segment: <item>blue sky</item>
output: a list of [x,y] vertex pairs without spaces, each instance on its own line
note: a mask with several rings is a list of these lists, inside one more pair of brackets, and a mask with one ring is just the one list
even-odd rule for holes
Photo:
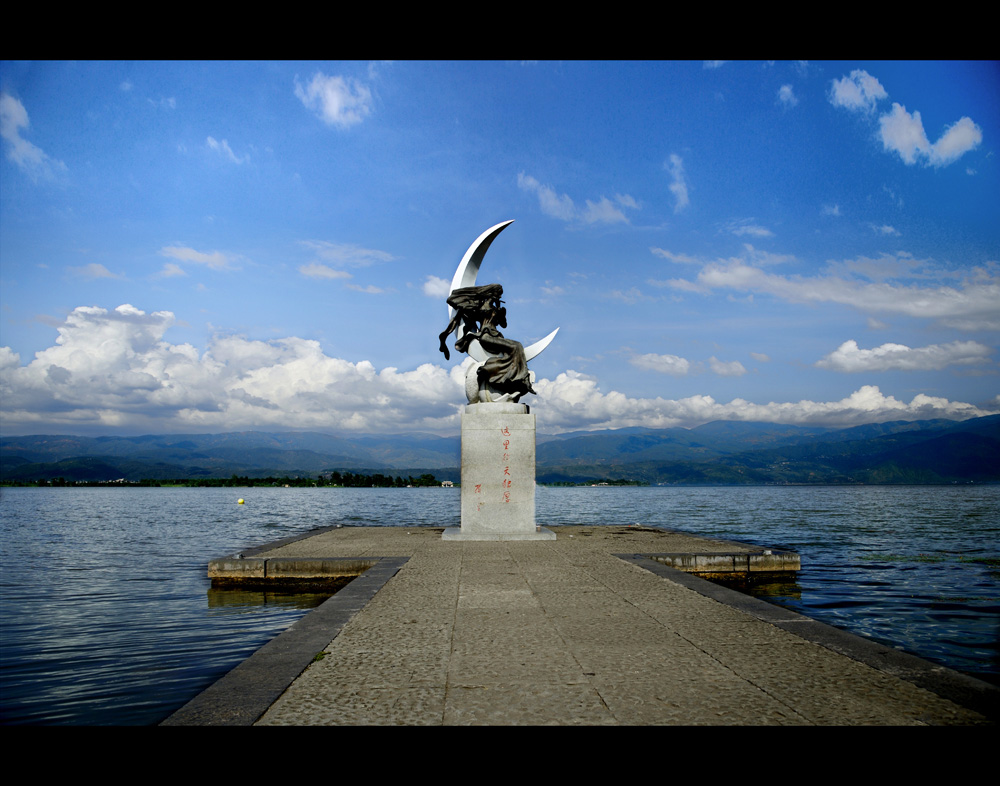
[[503,220],[516,220],[492,243],[478,281],[504,285],[509,336],[527,345],[559,326],[557,340],[532,362],[538,395],[528,397],[543,432],[635,426],[690,426],[721,419],[833,426],[939,417],[958,419],[1000,412],[997,341],[1000,328],[1000,66],[995,62],[401,62],[2,62],[0,68],[0,433],[136,434],[306,429],[337,433],[425,431],[456,434],[464,400],[462,357],[444,361],[436,337],[447,323],[446,291],[462,254],[481,232]]

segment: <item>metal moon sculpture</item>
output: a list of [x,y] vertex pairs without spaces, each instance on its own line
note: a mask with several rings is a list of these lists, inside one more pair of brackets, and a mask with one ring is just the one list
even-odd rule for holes
[[[502,289],[498,284],[476,288],[478,273],[487,250],[493,241],[514,220],[508,220],[492,227],[481,234],[465,253],[454,275],[449,293],[449,328],[441,337],[441,347],[447,358],[446,337],[454,328],[456,335],[456,349],[467,352],[476,362],[467,372],[466,391],[470,402],[512,400],[516,402],[524,392],[533,392],[526,363],[545,349],[558,333],[558,328],[539,341],[526,347],[504,338],[495,328],[496,323],[506,328],[506,310],[500,306]],[[457,290],[476,293],[480,301],[475,311],[470,308],[463,313],[454,307]],[[463,343],[462,339],[470,327],[478,328],[477,337]],[[522,390],[515,390],[516,386],[509,382],[515,376],[523,377]],[[503,364],[501,357],[511,355],[511,362],[501,371],[496,370]],[[509,367],[512,363],[519,368],[513,371]],[[483,340],[489,348],[483,347]]]

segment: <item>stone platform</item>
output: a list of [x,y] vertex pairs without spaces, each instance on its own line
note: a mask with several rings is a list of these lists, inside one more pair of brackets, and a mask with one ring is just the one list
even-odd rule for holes
[[756,547],[637,527],[554,527],[555,541],[450,542],[441,539],[442,528],[341,528],[243,553],[245,559],[354,561],[369,566],[357,579],[168,719],[166,725],[648,725],[989,725],[997,721],[999,690],[981,681],[844,632],[670,567],[680,555],[759,554]]

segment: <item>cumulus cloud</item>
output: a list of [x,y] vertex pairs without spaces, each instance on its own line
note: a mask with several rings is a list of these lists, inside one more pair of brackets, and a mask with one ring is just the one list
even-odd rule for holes
[[967,152],[976,148],[982,142],[982,131],[969,117],[963,117],[947,129],[935,144],[931,144],[925,132],[919,111],[908,113],[904,107],[897,103],[893,103],[892,111],[880,117],[880,136],[885,150],[897,153],[907,165],[912,165],[919,161],[927,165],[937,167],[945,166],[955,161]]
[[[936,143],[931,143],[925,131],[919,111],[909,112],[901,104],[893,102],[891,110],[881,115],[879,119],[879,136],[886,151],[897,153],[908,166],[919,162],[927,166],[941,167],[952,163],[968,152],[978,147],[982,140],[982,130],[968,117],[963,117],[946,129]],[[854,70],[849,76],[832,82],[829,98],[833,105],[851,110],[872,114],[879,100],[888,98],[888,94],[877,79],[862,70]]]
[[[104,432],[112,429],[137,433],[287,429],[360,432],[426,431],[457,434],[464,395],[464,375],[471,359],[447,369],[428,363],[406,372],[390,366],[379,371],[368,361],[352,362],[326,355],[317,341],[291,337],[264,342],[234,335],[213,337],[204,353],[187,344],[172,344],[164,338],[176,318],[170,311],[145,312],[127,303],[112,310],[96,307],[77,307],[59,327],[55,345],[41,351],[24,367],[12,349],[0,346],[0,401],[6,433],[40,433],[38,429]],[[907,404],[866,385],[843,400],[755,403],[738,398],[723,404],[706,395],[680,399],[632,398],[618,392],[601,393],[595,379],[569,370],[553,379],[539,379],[533,384],[546,411],[546,429],[554,432],[590,428],[694,426],[717,419],[840,426],[888,420],[939,417],[961,419],[1000,412],[1000,398],[993,410],[920,394]],[[646,355],[652,365],[683,367],[684,359]]]
[[55,345],[37,353],[31,363],[21,368],[18,356],[6,348],[0,351],[0,391],[5,427],[30,431],[33,426],[178,431],[225,431],[260,427],[365,431],[458,428],[465,375],[458,365],[450,371],[427,363],[404,373],[393,367],[377,371],[367,360],[354,363],[325,355],[317,342],[294,337],[264,342],[237,336],[216,336],[203,354],[189,344],[171,344],[163,337],[176,318],[169,310],[146,313],[127,304],[112,310],[96,307],[78,307],[59,328]]
[[798,104],[798,100],[794,93],[793,88],[791,84],[785,84],[780,87],[778,91],[778,99],[784,106],[793,107]]
[[710,396],[699,395],[676,400],[658,398],[631,398],[617,391],[601,393],[594,378],[569,370],[552,380],[539,380],[534,384],[540,403],[544,401],[547,430],[562,431],[643,426],[653,428],[692,427],[716,420],[726,420],[840,427],[896,420],[943,418],[958,420],[1000,412],[1000,397],[991,409],[980,408],[971,404],[918,394],[908,403],[886,395],[876,386],[865,385],[842,400],[826,402],[811,401],[755,403],[739,398],[723,404]]
[[29,127],[28,113],[20,100],[4,92],[0,94],[0,135],[7,150],[7,157],[32,178],[36,182],[40,179],[52,179],[59,173],[67,169],[63,162],[52,158],[40,148],[22,137],[22,131]]
[[355,79],[338,76],[328,76],[318,71],[307,85],[302,85],[296,74],[294,93],[307,108],[315,112],[326,124],[345,129],[362,122],[372,111],[372,97],[370,89]]
[[526,192],[536,194],[541,211],[546,215],[567,222],[580,222],[588,224],[619,223],[628,223],[628,219],[622,209],[639,209],[639,203],[628,194],[616,194],[613,200],[603,196],[596,202],[585,200],[585,209],[578,208],[571,197],[566,194],[560,195],[551,187],[541,183],[535,178],[522,172],[517,177],[518,188]]
[[713,355],[709,360],[709,366],[712,372],[721,376],[741,376],[746,373],[745,367],[738,361],[724,362],[719,360]]
[[443,299],[447,297],[450,291],[451,283],[445,279],[432,275],[428,275],[422,287],[424,294],[430,297]]
[[968,365],[988,362],[993,349],[975,341],[956,341],[945,344],[937,344],[919,348],[911,348],[903,344],[889,343],[870,349],[861,349],[855,340],[848,340],[815,364],[819,367],[842,372],[865,372],[895,370],[916,371],[939,370],[951,365]]
[[676,376],[683,376],[690,372],[691,366],[689,361],[676,355],[666,354],[654,354],[650,353],[632,357],[629,362],[636,367]]
[[835,106],[845,108],[852,111],[873,112],[879,100],[887,98],[888,94],[878,80],[863,70],[853,70],[850,75],[839,80],[833,80],[829,95],[830,102]]
[[682,158],[676,154],[672,153],[664,166],[669,171],[672,181],[669,188],[675,199],[674,213],[678,213],[689,205],[689,199],[688,190]]

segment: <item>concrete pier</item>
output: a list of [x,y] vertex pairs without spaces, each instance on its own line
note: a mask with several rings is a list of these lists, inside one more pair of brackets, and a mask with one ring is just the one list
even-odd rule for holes
[[[760,548],[637,527],[554,527],[555,541],[452,542],[441,539],[442,528],[341,528],[243,553],[246,560],[302,565],[326,560],[361,566],[361,576],[167,720],[166,725],[649,725],[991,725],[997,721],[1000,691],[990,685],[709,582],[673,566],[697,563],[689,555],[705,555],[702,566],[750,565]],[[789,567],[790,556],[777,552],[766,556]]]

